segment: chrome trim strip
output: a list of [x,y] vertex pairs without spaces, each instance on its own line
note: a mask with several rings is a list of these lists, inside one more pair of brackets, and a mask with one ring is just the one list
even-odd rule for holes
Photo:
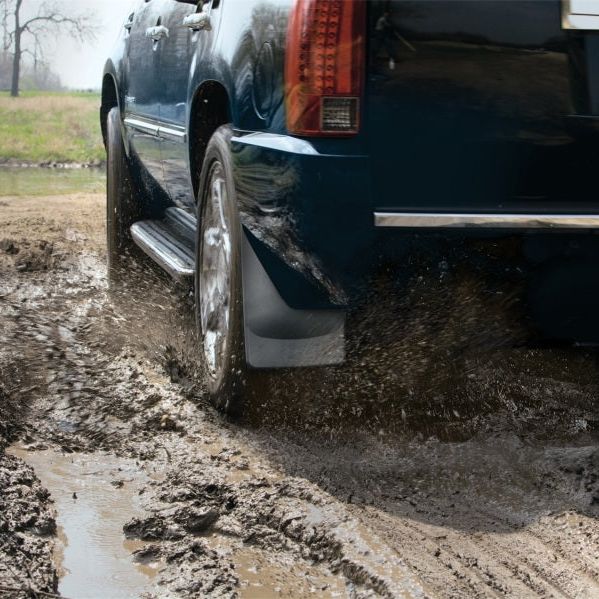
[[599,214],[503,214],[493,213],[489,214],[479,213],[424,213],[380,212],[376,211],[374,215],[375,227],[415,228],[524,228],[528,229],[575,228],[599,228]]
[[165,126],[156,121],[152,122],[138,118],[130,117],[126,117],[124,120],[125,125],[141,132],[172,141],[183,143],[187,142],[187,135],[184,129],[176,129],[171,126]]
[[562,28],[568,30],[599,30],[599,15],[591,15],[569,14],[562,17]]
[[583,12],[572,12],[577,9],[573,5],[572,0],[562,0],[562,28],[568,30],[599,30],[599,8],[594,8],[587,13],[588,5],[578,6]]
[[154,136],[158,136],[159,132],[159,127],[156,125],[136,118],[126,117],[124,120],[125,125],[132,128],[137,130]]
[[181,143],[185,143],[187,140],[187,136],[186,132],[182,129],[176,129],[169,127],[159,125],[158,129],[158,133],[159,137],[173,141]]

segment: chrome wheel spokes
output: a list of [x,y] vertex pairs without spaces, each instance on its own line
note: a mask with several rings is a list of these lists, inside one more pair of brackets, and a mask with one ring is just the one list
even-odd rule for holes
[[200,316],[203,338],[203,348],[209,375],[215,378],[219,378],[225,366],[225,358],[229,336],[231,297],[231,278],[232,266],[230,224],[227,217],[226,205],[227,197],[226,186],[223,169],[220,163],[216,162],[212,168],[208,183],[209,187],[206,199],[206,206],[203,214],[204,222],[200,224],[203,232],[201,240],[201,257],[199,291]]

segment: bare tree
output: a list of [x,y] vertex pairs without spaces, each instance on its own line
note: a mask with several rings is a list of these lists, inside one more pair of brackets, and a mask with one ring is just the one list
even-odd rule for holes
[[[57,3],[52,1],[39,3],[39,0],[0,0],[0,16],[3,20],[6,50],[12,50],[12,69],[11,96],[15,97],[19,96],[22,57],[26,54],[31,54],[35,60],[39,59],[44,39],[53,29],[55,33],[62,32],[66,33],[82,41],[94,37],[94,32],[89,19],[89,15],[85,16],[72,15],[60,9]],[[37,11],[34,15],[23,18],[22,8],[31,3],[39,4]],[[24,44],[28,36],[34,42],[35,54]]]
[[8,51],[11,45],[10,41],[9,26],[9,9],[8,0],[0,0],[0,17],[2,20],[2,36],[3,42],[2,49],[3,53]]

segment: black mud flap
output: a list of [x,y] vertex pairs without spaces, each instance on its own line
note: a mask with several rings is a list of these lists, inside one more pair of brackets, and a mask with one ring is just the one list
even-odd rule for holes
[[243,302],[246,362],[249,366],[255,368],[275,368],[320,366],[340,364],[345,360],[345,312],[341,310],[300,310],[289,307],[278,292],[247,238],[243,232],[242,251],[242,260]]

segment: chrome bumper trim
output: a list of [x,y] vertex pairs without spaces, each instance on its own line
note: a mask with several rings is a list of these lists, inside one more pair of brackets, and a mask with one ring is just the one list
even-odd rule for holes
[[599,214],[513,214],[493,213],[489,214],[479,213],[428,213],[374,212],[375,227],[416,228],[479,228],[552,229],[556,228],[575,229],[599,228]]

